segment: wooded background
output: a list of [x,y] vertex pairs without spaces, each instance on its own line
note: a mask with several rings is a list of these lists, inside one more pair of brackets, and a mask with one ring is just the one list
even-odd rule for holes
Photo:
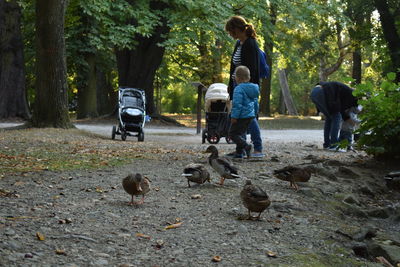
[[[225,21],[232,15],[241,15],[254,25],[257,31],[259,45],[266,53],[271,70],[270,77],[262,81],[260,110],[263,115],[293,113],[293,107],[298,114],[311,115],[315,113],[315,109],[309,98],[310,90],[319,81],[332,80],[341,81],[353,85],[367,81],[379,85],[388,71],[396,73],[396,82],[400,82],[400,0],[257,0],[249,1],[227,0],[221,1],[163,0],[112,0],[81,1],[77,0],[0,0],[0,118],[22,117],[30,120],[33,126],[70,127],[68,112],[76,112],[76,118],[95,117],[111,113],[115,110],[118,85],[142,88],[146,91],[148,113],[154,115],[164,113],[195,113],[196,92],[190,82],[199,81],[207,86],[215,82],[227,83],[229,62],[235,41],[224,30]],[[294,106],[287,108],[283,96],[289,94]]]

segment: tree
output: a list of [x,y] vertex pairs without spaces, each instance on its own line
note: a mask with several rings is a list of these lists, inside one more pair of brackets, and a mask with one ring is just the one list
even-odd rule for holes
[[384,36],[386,40],[390,55],[392,66],[392,72],[396,73],[396,82],[400,82],[400,37],[399,30],[400,32],[399,25],[400,15],[391,12],[391,8],[393,9],[398,8],[398,2],[393,0],[393,6],[391,7],[388,0],[374,0],[374,4],[378,11],[380,15],[380,20]]
[[30,114],[27,104],[25,82],[25,73],[23,51],[23,44],[20,27],[21,15],[21,11],[17,1],[14,0],[10,1],[0,1],[0,118],[20,117],[24,119],[28,119]]
[[139,33],[135,34],[134,40],[137,45],[133,48],[120,49],[116,51],[119,80],[120,86],[126,86],[144,89],[146,94],[147,105],[146,108],[148,113],[152,115],[155,111],[154,98],[154,89],[153,84],[156,72],[161,63],[164,54],[165,48],[159,44],[166,40],[166,36],[170,29],[166,18],[161,14],[169,6],[163,2],[151,1],[150,5],[152,11],[158,11],[160,18],[159,24],[154,29],[150,36],[144,36]]
[[36,40],[37,44],[36,59],[36,95],[33,115],[31,121],[31,125],[35,127],[46,127],[67,128],[72,127],[68,112],[65,49],[64,32],[64,18],[67,0],[41,0],[36,2]]

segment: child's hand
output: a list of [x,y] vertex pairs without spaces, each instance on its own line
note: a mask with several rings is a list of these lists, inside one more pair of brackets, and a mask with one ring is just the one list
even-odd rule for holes
[[233,124],[237,122],[237,119],[235,118],[231,118],[231,123]]

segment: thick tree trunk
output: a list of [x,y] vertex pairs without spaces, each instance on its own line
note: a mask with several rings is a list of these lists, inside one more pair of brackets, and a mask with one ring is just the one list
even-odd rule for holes
[[36,95],[33,116],[31,122],[33,127],[47,127],[66,128],[73,127],[70,121],[68,113],[67,87],[66,74],[65,48],[64,31],[64,17],[67,0],[41,0],[36,2],[36,40],[37,44],[36,59]]
[[[130,50],[126,49],[116,51],[119,80],[119,85],[144,89],[146,94],[146,103],[147,113],[151,114],[155,113],[154,92],[154,88],[153,84],[156,70],[159,68],[165,51],[164,47],[158,45],[164,41],[165,41],[165,36],[169,33],[170,29],[165,18],[161,18],[160,24],[155,28],[153,33],[151,36],[147,37],[137,34],[134,38],[138,44],[134,49]],[[161,11],[166,8],[166,4],[159,2],[151,2],[152,9]]]
[[[264,52],[266,53],[267,59],[266,61],[270,68],[270,72],[267,78],[262,80],[260,91],[260,97],[261,95],[260,104],[260,112],[267,116],[271,116],[271,108],[270,104],[271,94],[272,68],[273,69],[272,53],[274,45],[273,40],[274,36],[271,34],[266,34],[264,40],[265,38]],[[270,6],[270,15],[271,19],[270,21],[271,25],[275,25],[277,16],[277,9],[275,4],[271,3]]]
[[116,106],[117,102],[117,96],[113,89],[111,81],[111,73],[105,73],[104,71],[98,70],[97,71],[97,107],[99,116],[104,115],[111,114],[114,110]]
[[9,1],[0,0],[0,5],[0,118],[6,118],[19,117],[27,119],[31,116],[28,108],[26,96],[24,63],[23,50],[23,45],[20,27],[21,12],[20,8],[15,0]]
[[97,77],[96,72],[96,58],[95,54],[90,53],[86,53],[83,58],[85,59],[86,63],[86,70],[81,73],[87,74],[84,76],[84,80],[81,84],[81,86],[78,91],[78,100],[77,119],[88,118],[93,118],[98,116],[97,107],[97,90],[96,81]]
[[[390,56],[392,63],[392,71],[396,73],[396,82],[400,82],[400,36],[398,32],[399,30],[398,28],[397,30],[395,18],[393,14],[391,14],[387,0],[375,0],[374,2],[377,9],[380,15],[380,20],[385,39],[388,45],[388,48],[390,52]],[[398,6],[395,7],[398,8]]]
[[352,73],[352,77],[355,81],[356,84],[360,84],[361,83],[362,75],[362,65],[361,50],[358,46],[353,53],[353,58]]
[[298,113],[296,107],[295,107],[293,99],[290,92],[288,84],[286,75],[286,71],[284,69],[280,69],[278,70],[279,74],[279,79],[283,97],[284,99],[285,105],[288,111],[289,115],[298,115]]

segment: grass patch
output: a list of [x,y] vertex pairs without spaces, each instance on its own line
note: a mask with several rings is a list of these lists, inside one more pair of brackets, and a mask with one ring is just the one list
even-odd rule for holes
[[60,129],[47,128],[43,129],[30,129],[6,131],[1,131],[0,142],[0,178],[10,174],[16,173],[48,170],[57,171],[98,168],[125,164],[135,159],[145,158],[148,154],[138,143],[126,142],[119,142],[75,129]]

